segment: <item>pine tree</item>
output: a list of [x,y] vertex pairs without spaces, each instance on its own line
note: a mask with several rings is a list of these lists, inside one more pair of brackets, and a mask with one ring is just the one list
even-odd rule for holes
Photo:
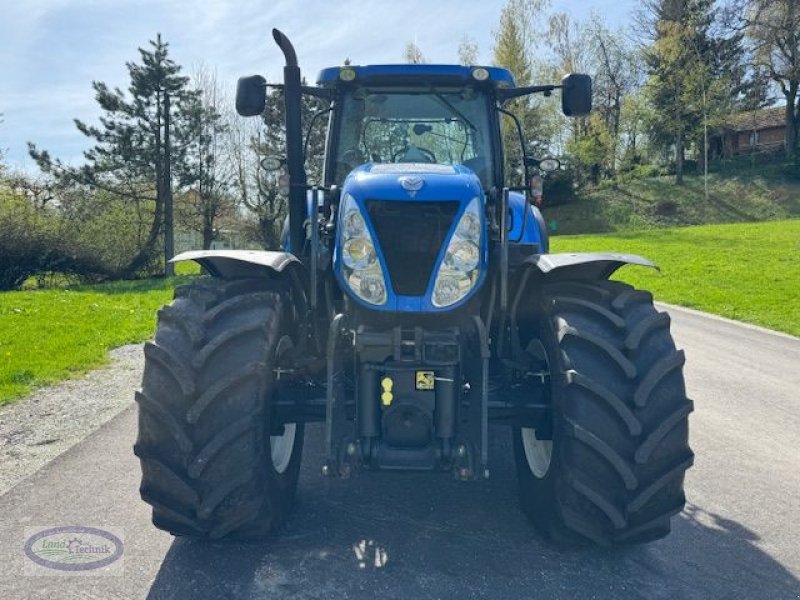
[[683,180],[683,164],[686,145],[706,118],[708,87],[712,70],[707,50],[710,45],[708,31],[712,21],[711,8],[714,0],[656,0],[649,5],[656,35],[654,42],[645,52],[645,58],[649,73],[648,90],[656,119],[652,124],[654,139],[662,145],[674,147],[675,159],[675,184],[681,184]]
[[111,89],[103,82],[92,82],[96,100],[103,112],[98,127],[75,119],[77,129],[96,143],[84,153],[86,163],[80,167],[71,167],[29,142],[29,153],[43,171],[77,184],[99,188],[136,204],[141,214],[150,214],[149,224],[138,252],[118,275],[125,278],[151,266],[159,259],[158,243],[164,231],[165,203],[172,182],[169,167],[185,160],[185,145],[178,134],[168,148],[169,122],[173,123],[175,134],[181,131],[180,121],[187,104],[196,101],[197,93],[187,90],[188,78],[180,74],[182,68],[169,57],[167,44],[159,33],[147,49],[139,48],[140,62],[125,63],[131,79],[127,94],[118,88]]

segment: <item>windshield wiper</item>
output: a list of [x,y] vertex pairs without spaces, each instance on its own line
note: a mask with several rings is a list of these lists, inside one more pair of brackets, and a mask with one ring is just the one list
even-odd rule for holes
[[440,92],[432,85],[428,84],[429,91],[441,102],[457,116],[474,131],[477,131],[477,127],[471,122],[469,118],[465,115],[455,106]]

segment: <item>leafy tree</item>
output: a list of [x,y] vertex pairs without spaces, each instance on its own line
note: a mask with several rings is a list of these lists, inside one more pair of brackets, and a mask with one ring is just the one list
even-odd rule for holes
[[[118,88],[111,89],[103,82],[92,82],[96,100],[103,112],[99,126],[91,125],[76,119],[75,124],[79,131],[94,141],[96,145],[84,153],[86,163],[79,167],[71,167],[29,142],[29,153],[44,172],[53,174],[59,179],[104,190],[135,205],[145,231],[140,248],[118,274],[123,277],[132,275],[153,265],[158,259],[158,242],[164,230],[165,197],[168,191],[167,164],[179,165],[184,159],[186,146],[179,134],[188,132],[180,123],[190,103],[196,102],[197,93],[187,90],[188,78],[180,74],[181,68],[169,57],[168,46],[159,33],[148,49],[139,48],[140,62],[125,63],[131,79],[127,94]],[[175,142],[167,155],[166,124],[169,119],[174,125]]]
[[[493,64],[509,69],[514,76],[518,87],[530,85],[536,68],[533,58],[537,47],[537,32],[542,30],[541,23],[544,12],[548,5],[548,0],[509,0],[501,10],[498,28],[494,33]],[[544,112],[538,99],[528,96],[510,101],[506,107],[520,119],[527,138],[533,147],[544,148],[547,144],[548,136],[543,130]],[[505,158],[505,170],[507,179],[522,171],[522,154],[515,126],[509,119],[504,119],[502,130]]]
[[584,134],[571,140],[567,148],[580,174],[586,176],[596,185],[599,181],[603,171],[610,171],[614,156],[613,136],[602,117],[599,113],[593,113],[586,119],[585,130]]
[[647,143],[647,125],[654,120],[653,109],[644,92],[640,88],[628,94],[623,98],[620,116],[620,133],[617,147],[621,169],[628,170],[639,164],[643,164],[649,156],[649,149]]

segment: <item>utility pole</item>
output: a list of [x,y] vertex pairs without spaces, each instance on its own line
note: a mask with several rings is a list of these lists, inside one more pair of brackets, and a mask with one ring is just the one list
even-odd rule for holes
[[170,98],[169,91],[165,89],[164,106],[164,161],[163,178],[164,204],[164,236],[165,268],[164,273],[167,278],[175,275],[174,264],[169,261],[175,256],[174,247],[174,217],[171,178],[171,159],[170,126],[171,117],[170,112]]

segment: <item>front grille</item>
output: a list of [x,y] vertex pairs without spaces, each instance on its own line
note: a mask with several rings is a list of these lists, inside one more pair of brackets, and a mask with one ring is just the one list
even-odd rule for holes
[[436,259],[444,242],[461,203],[454,201],[402,201],[366,200],[366,206],[368,214],[377,236],[377,242],[385,258],[393,290],[397,295],[422,296],[426,291]]

